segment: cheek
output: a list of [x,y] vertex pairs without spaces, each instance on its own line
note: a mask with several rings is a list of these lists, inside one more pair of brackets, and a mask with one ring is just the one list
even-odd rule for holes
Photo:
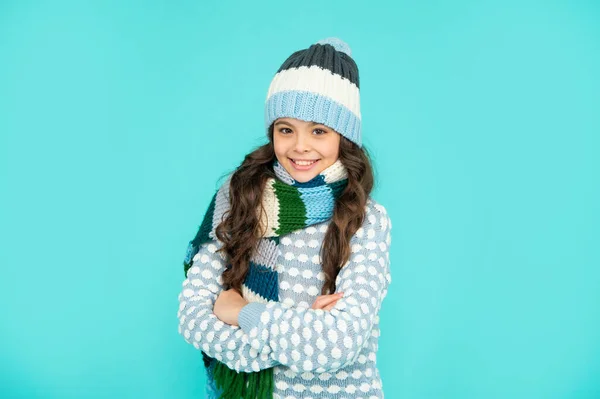
[[287,159],[287,155],[288,149],[284,142],[280,141],[274,140],[274,151],[277,158],[280,163],[284,163]]
[[336,160],[339,156],[339,145],[337,145],[332,151],[331,155],[333,159],[334,157]]
[[275,138],[273,142],[273,144],[274,150],[276,154],[280,154],[283,152],[284,152],[282,143],[281,142],[281,141]]
[[322,154],[327,158],[335,160],[339,157],[339,148],[340,142],[339,138],[337,139],[331,140],[325,144],[322,149]]

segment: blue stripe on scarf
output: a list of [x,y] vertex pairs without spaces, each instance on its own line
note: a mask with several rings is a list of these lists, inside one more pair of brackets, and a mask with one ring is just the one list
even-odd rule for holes
[[279,301],[278,294],[278,275],[276,271],[263,265],[250,261],[249,266],[249,270],[244,282],[244,285],[255,293],[270,301]]
[[[317,183],[322,186],[315,185],[314,188],[310,188],[304,189],[299,187],[298,191],[305,206],[306,212],[306,224],[309,225],[320,223],[329,218],[330,218],[333,213],[335,203],[331,187],[324,183],[324,176],[319,175],[321,182]],[[325,194],[324,191],[328,197],[328,199],[324,201],[322,196]],[[319,195],[315,195],[315,190],[319,190]]]
[[299,182],[294,180],[293,186],[298,187],[300,192],[304,188],[310,188],[327,185],[326,184],[325,178],[321,173],[310,180],[306,182]]

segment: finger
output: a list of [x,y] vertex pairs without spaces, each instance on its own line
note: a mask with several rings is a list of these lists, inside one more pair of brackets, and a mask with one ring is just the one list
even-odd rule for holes
[[313,308],[320,309],[331,304],[335,304],[339,299],[341,299],[342,295],[338,294],[330,294],[332,295],[327,295],[319,297],[315,302],[313,306]]
[[343,295],[343,292],[339,292],[341,293],[337,293],[325,295],[321,296],[326,303],[331,302],[331,301],[340,299]]
[[328,305],[323,308],[323,310],[330,310],[335,307],[336,303],[337,305],[337,299],[335,302]]
[[337,301],[340,298],[325,298],[321,300],[317,302],[318,301],[315,301],[315,305],[319,308],[323,308]]
[[320,297],[316,299],[315,304],[320,308],[329,304],[334,301],[337,301],[339,298],[339,296],[333,295],[326,295]]
[[315,301],[312,306],[312,309],[321,309],[331,303],[332,302],[328,301],[326,303],[326,299],[319,299]]

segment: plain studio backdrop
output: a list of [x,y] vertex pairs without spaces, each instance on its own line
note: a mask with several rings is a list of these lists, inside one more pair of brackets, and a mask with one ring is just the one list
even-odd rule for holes
[[600,397],[600,175],[600,3],[593,1],[295,1],[36,1],[0,0],[0,396],[4,398],[203,398],[205,375],[201,354],[177,333],[177,296],[184,278],[182,263],[188,241],[193,238],[220,177],[240,163],[245,153],[266,141],[263,108],[269,83],[279,66],[293,52],[331,35],[348,42],[360,69],[364,143],[373,156],[378,185],[373,196],[388,209],[393,223],[391,258],[392,283],[381,310],[381,334],[378,361],[386,399],[445,399],[588,399]]

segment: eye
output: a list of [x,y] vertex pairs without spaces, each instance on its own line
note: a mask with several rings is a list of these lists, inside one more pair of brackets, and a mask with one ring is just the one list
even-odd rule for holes
[[318,128],[313,131],[314,132],[318,132],[317,135],[322,135],[327,133],[327,131],[319,128]]
[[280,128],[279,131],[280,132],[284,134],[286,134],[291,133],[291,129],[283,127],[284,128]]

